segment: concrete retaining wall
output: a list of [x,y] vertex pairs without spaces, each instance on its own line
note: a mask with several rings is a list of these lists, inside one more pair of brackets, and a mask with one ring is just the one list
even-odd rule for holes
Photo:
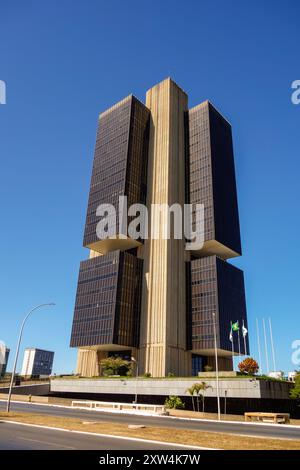
[[[19,395],[26,395],[41,396],[45,396],[49,394],[50,390],[50,383],[45,383],[41,384],[27,385],[14,386],[12,390],[13,393]],[[9,387],[1,387],[0,390],[0,394],[7,393],[8,393],[9,389]]]
[[[29,400],[29,395],[24,395],[12,394],[11,400],[14,401],[20,401],[36,403],[46,403],[46,405],[49,401],[49,398],[44,396],[31,396],[31,400]],[[3,400],[7,400],[8,395],[6,394],[1,393],[0,395],[0,399]]]
[[[193,384],[202,380],[196,378],[166,379],[145,379],[139,378],[138,380],[130,379],[59,379],[51,380],[50,387],[51,393],[86,394],[94,394],[135,395],[136,392],[140,395],[163,396],[175,395],[180,396],[187,396],[186,390]],[[220,396],[224,397],[226,393],[228,398],[259,398],[282,399],[289,399],[290,384],[286,382],[280,382],[251,379],[237,379],[220,379]],[[212,379],[206,379],[206,384],[211,387],[205,393],[205,397],[212,397],[216,396],[216,381]]]

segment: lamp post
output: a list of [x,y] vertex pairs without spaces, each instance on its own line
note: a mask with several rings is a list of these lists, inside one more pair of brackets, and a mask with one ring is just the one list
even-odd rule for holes
[[44,303],[46,304],[41,304],[33,308],[28,312],[23,321],[21,325],[17,346],[17,348],[14,362],[9,391],[7,403],[7,412],[11,411],[10,410],[10,406],[12,390],[15,374],[18,359],[21,340],[22,338],[23,331],[26,321],[32,312],[40,308],[47,306],[53,306],[56,304],[52,303]]
[[138,374],[138,361],[133,357],[131,357],[131,361],[135,363],[136,365],[136,377],[135,394],[135,399],[134,403],[137,404],[137,400],[138,394],[137,390]]
[[216,374],[217,395],[217,402],[218,416],[218,420],[222,419],[221,418],[220,407],[220,399],[219,380],[218,361],[217,345],[216,326],[216,316],[215,312],[212,312],[213,322],[214,340],[215,354]]

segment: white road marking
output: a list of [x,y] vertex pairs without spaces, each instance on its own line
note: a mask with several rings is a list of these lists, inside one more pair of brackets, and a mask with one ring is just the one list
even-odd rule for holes
[[76,448],[74,447],[64,445],[56,443],[54,443],[46,441],[41,441],[39,440],[22,437],[18,437],[19,440],[21,440],[38,443],[43,444],[44,444],[61,448],[69,449],[74,450],[76,450]]

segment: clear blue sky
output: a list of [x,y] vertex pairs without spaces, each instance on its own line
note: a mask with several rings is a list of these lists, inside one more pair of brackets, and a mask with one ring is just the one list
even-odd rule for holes
[[56,350],[54,372],[71,372],[75,368],[76,352],[68,347],[70,334],[79,263],[89,253],[81,247],[98,114],[131,92],[144,101],[145,90],[170,75],[189,95],[190,107],[209,98],[232,123],[233,130],[243,248],[244,256],[234,262],[245,271],[250,337],[253,355],[257,357],[255,318],[272,317],[278,369],[294,370],[291,360],[291,341],[300,339],[299,230],[300,171],[299,150],[300,107],[291,103],[291,82],[300,78],[299,26],[300,8],[298,1],[202,1],[137,0],[131,1],[12,1],[1,4],[0,53],[0,79],[7,83],[7,104],[0,106],[1,197],[0,266],[0,336],[14,351],[19,323],[27,309],[41,302],[55,301],[56,308],[36,312],[27,325],[22,348],[30,346]]

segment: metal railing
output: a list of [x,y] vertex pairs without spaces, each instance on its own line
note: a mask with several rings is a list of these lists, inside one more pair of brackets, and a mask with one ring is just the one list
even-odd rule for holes
[[100,411],[123,411],[128,412],[132,411],[137,412],[151,412],[155,414],[166,414],[166,410],[164,405],[143,404],[135,403],[127,403],[111,402],[89,401],[77,400],[72,402],[72,407],[77,408],[92,409]]

